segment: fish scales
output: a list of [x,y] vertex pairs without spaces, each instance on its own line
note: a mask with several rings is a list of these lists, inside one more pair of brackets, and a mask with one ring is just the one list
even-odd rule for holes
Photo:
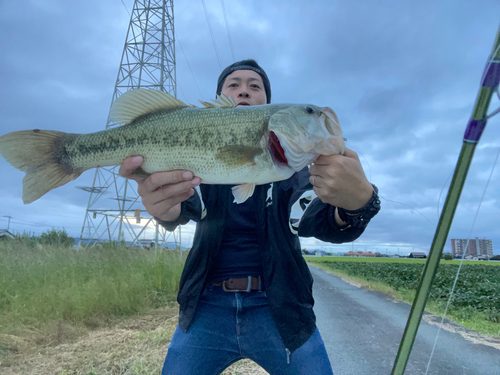
[[[75,169],[85,170],[99,166],[110,166],[119,164],[125,159],[131,156],[141,155],[144,159],[142,169],[149,173],[168,170],[183,169],[191,170],[208,183],[213,183],[224,177],[229,183],[241,183],[241,175],[261,171],[270,164],[248,164],[235,168],[222,157],[217,157],[218,150],[225,146],[243,146],[251,148],[260,148],[265,136],[264,126],[265,118],[272,112],[274,108],[265,108],[255,111],[243,111],[236,109],[201,109],[186,108],[175,111],[159,111],[140,117],[131,124],[95,133],[69,136],[64,146],[68,157],[67,162]],[[263,160],[272,163],[271,155]],[[227,157],[237,157],[228,152]]]

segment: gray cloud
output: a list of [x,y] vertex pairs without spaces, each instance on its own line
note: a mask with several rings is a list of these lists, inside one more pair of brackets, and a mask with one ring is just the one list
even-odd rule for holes
[[[477,4],[467,1],[440,1],[406,3],[395,1],[368,2],[314,1],[306,3],[277,1],[225,2],[228,21],[236,59],[255,58],[266,70],[272,82],[273,102],[310,103],[330,106],[337,112],[350,147],[358,152],[366,172],[381,189],[383,209],[355,245],[393,249],[429,248],[438,219],[438,198],[444,186],[439,208],[443,205],[450,177],[458,157],[465,128],[472,111],[481,76],[497,30],[500,4],[492,0]],[[0,62],[0,134],[22,129],[40,128],[74,132],[90,132],[104,129],[130,16],[120,1],[75,3],[53,0],[32,3],[6,2],[0,3],[0,47],[3,52]],[[176,48],[178,97],[190,103],[213,98],[220,69],[201,2],[180,2],[175,4],[176,40]],[[94,172],[86,172],[80,179],[56,190],[28,207],[21,204],[21,174],[0,159],[3,216],[9,214],[19,220],[11,223],[18,230],[44,229],[25,222],[72,228],[69,232],[78,237],[89,195],[74,187],[91,185]],[[499,116],[491,120],[476,153],[450,235],[461,238],[471,230],[471,216],[475,214],[500,145]],[[500,239],[495,223],[499,213],[498,186],[500,178],[497,166],[493,174],[472,236],[491,238],[499,249]],[[233,61],[220,2],[205,2],[222,67]],[[302,242],[311,247],[327,245],[308,239]],[[494,99],[492,109],[499,106],[499,99]],[[125,2],[130,11],[132,0]]]

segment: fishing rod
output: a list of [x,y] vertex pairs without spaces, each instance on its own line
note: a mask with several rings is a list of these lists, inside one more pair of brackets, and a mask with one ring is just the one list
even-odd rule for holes
[[473,112],[466,129],[460,155],[456,165],[454,174],[433,240],[429,254],[416,294],[399,348],[391,375],[403,375],[405,370],[422,317],[433,280],[437,270],[442,253],[453,219],[476,147],[485,128],[488,118],[487,111],[493,95],[498,87],[500,79],[500,26],[499,28],[490,57],[487,62]]

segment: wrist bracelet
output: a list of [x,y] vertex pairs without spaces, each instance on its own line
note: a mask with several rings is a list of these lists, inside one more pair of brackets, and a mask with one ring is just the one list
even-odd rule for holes
[[352,228],[362,227],[366,227],[369,221],[380,211],[381,204],[378,194],[378,189],[373,183],[372,185],[374,190],[371,198],[365,206],[359,209],[355,210],[348,210],[338,207],[338,214],[341,220],[345,222],[347,225],[339,230],[343,231]]

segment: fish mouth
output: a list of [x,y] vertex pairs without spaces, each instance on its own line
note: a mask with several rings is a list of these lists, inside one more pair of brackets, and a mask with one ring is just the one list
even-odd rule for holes
[[269,141],[269,148],[273,157],[273,160],[279,164],[286,164],[295,171],[300,171],[306,166],[312,163],[321,155],[343,154],[345,150],[344,140],[337,116],[333,110],[328,107],[319,108],[319,121],[311,128],[311,132],[305,133],[300,130],[296,136],[290,136],[276,129],[270,132]]
[[330,134],[334,136],[338,134],[333,130],[335,125],[339,126],[338,118],[337,117],[335,113],[331,108],[327,107],[323,107],[319,109],[321,112],[325,117],[324,125],[327,130]]
[[[326,144],[317,144],[317,150],[324,152],[327,154],[331,153],[331,147],[342,155],[344,154],[345,148],[344,140],[342,131],[339,122],[338,118],[335,113],[331,108],[327,107],[320,108],[321,114],[320,120],[322,123],[325,130],[325,138]],[[330,153],[326,153],[329,149]]]

